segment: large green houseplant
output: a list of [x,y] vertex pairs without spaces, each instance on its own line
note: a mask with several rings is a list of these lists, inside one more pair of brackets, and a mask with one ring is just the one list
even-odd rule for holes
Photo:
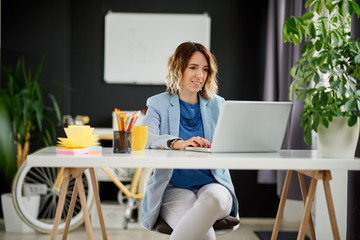
[[357,88],[360,77],[360,45],[359,41],[350,37],[351,21],[351,16],[355,14],[360,17],[360,10],[358,5],[355,1],[349,0],[308,0],[304,6],[310,10],[301,17],[293,16],[287,19],[283,27],[282,33],[284,42],[289,42],[295,45],[303,44],[301,51],[301,57],[289,71],[294,80],[290,87],[290,99],[292,100],[294,92],[297,97],[297,101],[303,100],[303,110],[300,117],[301,123],[304,128],[304,140],[308,145],[312,145],[312,130],[317,131],[320,123],[328,128],[330,122],[337,116],[343,116],[348,117],[347,125],[352,126],[356,124],[358,120],[358,113],[360,109],[360,92]]
[[[32,74],[30,69],[26,69],[24,57],[21,57],[18,61],[15,69],[8,67],[2,67],[7,79],[5,84],[0,88],[0,109],[2,112],[1,118],[2,126],[10,126],[10,131],[3,131],[1,135],[0,144],[3,160],[1,164],[8,166],[3,166],[3,169],[12,169],[11,164],[15,164],[15,159],[9,160],[12,156],[12,152],[16,152],[16,163],[17,169],[25,161],[30,149],[30,142],[35,141],[38,143],[42,142],[44,146],[48,146],[54,144],[56,139],[56,130],[54,120],[60,121],[61,116],[59,106],[55,97],[47,91],[43,85],[39,82],[39,78],[42,71],[44,59],[42,58],[40,63],[34,76]],[[16,150],[9,149],[9,139],[13,139],[14,146]],[[47,102],[51,103],[49,107]]]

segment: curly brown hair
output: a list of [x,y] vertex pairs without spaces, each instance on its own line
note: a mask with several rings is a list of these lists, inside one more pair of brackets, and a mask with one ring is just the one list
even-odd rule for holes
[[215,57],[207,48],[202,45],[198,43],[190,42],[184,42],[178,46],[173,55],[169,58],[168,65],[168,72],[165,83],[167,88],[166,91],[173,95],[178,94],[181,89],[181,82],[183,74],[187,66],[189,60],[194,53],[198,51],[202,53],[206,58],[209,66],[209,70],[207,78],[205,84],[203,88],[199,93],[202,97],[206,99],[210,99],[213,95],[217,93],[218,89],[217,75],[218,69]]

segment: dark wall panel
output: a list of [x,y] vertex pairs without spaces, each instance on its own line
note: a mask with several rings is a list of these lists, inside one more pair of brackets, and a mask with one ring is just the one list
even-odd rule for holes
[[[146,99],[152,95],[165,91],[165,86],[119,85],[110,85],[105,83],[103,79],[104,19],[107,11],[122,12],[183,13],[200,13],[207,12],[211,18],[211,50],[217,58],[219,67],[219,94],[229,100],[261,100],[264,68],[264,53],[266,25],[267,0],[251,1],[225,0],[187,0],[179,1],[157,0],[148,1],[144,0],[125,1],[119,0],[104,0],[48,1],[2,0],[1,26],[1,60],[4,65],[14,65],[19,56],[24,55],[28,66],[35,69],[42,56],[45,56],[44,68],[40,81],[47,84],[55,81],[70,87],[74,90],[63,89],[61,102],[64,114],[70,114],[74,116],[78,114],[90,116],[90,125],[97,127],[111,127],[111,113],[115,106],[124,109],[138,109],[145,108]],[[256,183],[256,171],[231,171],[236,190],[240,203],[240,217],[271,217],[275,216],[278,201],[274,185],[260,185]],[[1,188],[0,192],[9,191],[9,183]],[[1,86],[6,82],[1,81]]]
[[[1,61],[1,65],[11,66],[15,66],[16,62],[20,56],[24,56],[27,67],[32,69],[32,73],[35,74],[38,65],[42,57],[45,58],[43,70],[39,81],[47,86],[53,86],[56,84],[66,84],[70,86],[70,76],[69,78],[70,63],[69,59],[70,51],[69,36],[70,38],[69,25],[70,24],[69,11],[70,7],[67,1],[58,1],[54,2],[46,1],[2,1],[1,28],[1,52],[2,56]],[[61,103],[63,107],[69,108],[68,101],[69,96],[67,91],[63,91],[66,96],[62,96]],[[55,89],[50,89],[50,91],[55,91]]]
[[[261,90],[263,75],[263,49],[265,32],[263,32],[266,13],[267,1],[245,2],[230,0],[220,1],[169,1],[163,0],[149,1],[73,1],[71,15],[72,28],[71,33],[72,53],[71,57],[72,67],[71,81],[75,91],[72,95],[72,101],[71,110],[72,114],[84,114],[89,115],[94,126],[111,126],[111,111],[116,107],[123,109],[137,109],[144,108],[146,99],[150,96],[165,90],[164,86],[148,86],[119,84],[111,85],[105,83],[103,79],[104,18],[108,10],[116,12],[141,12],[164,13],[200,13],[207,12],[211,18],[211,49],[217,58],[219,66],[219,94],[228,99],[236,99],[259,100],[261,96]],[[257,11],[256,18],[252,12],[253,8]]]

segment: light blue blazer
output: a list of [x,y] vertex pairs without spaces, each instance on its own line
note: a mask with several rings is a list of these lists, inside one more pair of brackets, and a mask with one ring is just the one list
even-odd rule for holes
[[[168,93],[163,93],[150,97],[147,101],[148,110],[142,124],[148,126],[148,137],[147,148],[168,149],[167,142],[169,140],[178,138],[179,134],[180,114],[180,107],[178,95],[171,95]],[[142,225],[147,229],[152,230],[157,220],[162,203],[163,194],[173,174],[173,169],[155,169],[153,174],[149,181],[146,193],[142,201],[141,214]],[[206,100],[200,97],[200,106],[204,130],[204,134],[206,139],[212,142],[213,137],[221,106],[224,101],[222,97],[215,95],[212,99]],[[230,215],[238,217],[238,202],[235,194],[234,189],[228,169],[212,169],[211,171],[216,180],[230,191],[233,198],[233,207]]]

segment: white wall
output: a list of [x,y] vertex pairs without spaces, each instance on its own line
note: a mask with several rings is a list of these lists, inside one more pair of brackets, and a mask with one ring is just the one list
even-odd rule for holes
[[[335,211],[336,218],[340,235],[340,239],[346,239],[347,217],[347,171],[337,170],[339,171],[331,171],[332,176],[332,180],[330,182],[331,192],[333,200]],[[313,211],[315,230],[317,239],[333,239],[327,206],[325,196],[323,185],[323,181],[319,181],[316,191],[314,202]]]
[[[332,180],[330,182],[331,192],[333,200],[335,211],[336,218],[340,235],[340,239],[346,239],[347,219],[347,171],[337,170],[339,171],[331,171],[332,176]],[[324,191],[323,182],[322,180],[319,180],[317,186],[314,200],[312,210],[312,214],[315,230],[316,238],[322,240],[333,239],[325,195]],[[304,207],[302,201],[291,200],[287,199],[285,205],[284,212],[282,220],[288,223],[295,223],[300,224],[303,215]]]

